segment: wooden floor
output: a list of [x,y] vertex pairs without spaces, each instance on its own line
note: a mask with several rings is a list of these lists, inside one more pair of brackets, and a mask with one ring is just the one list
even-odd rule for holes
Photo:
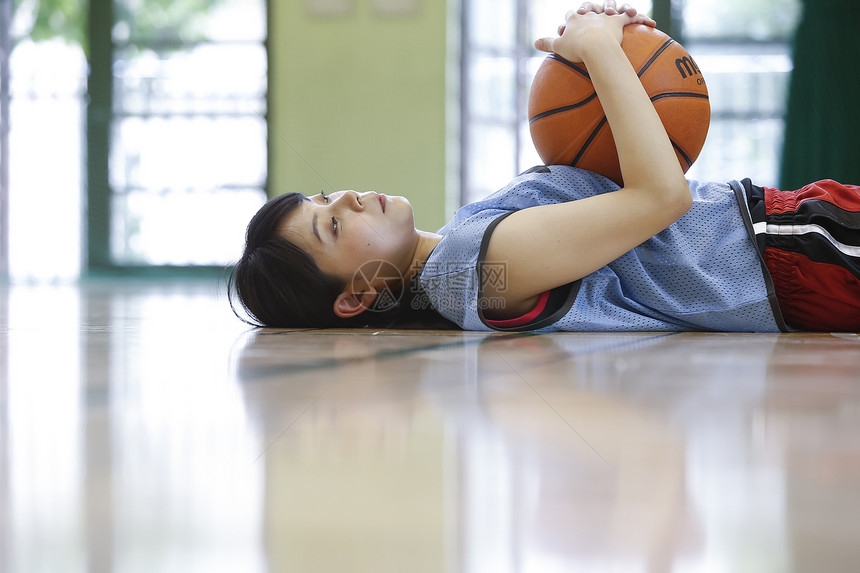
[[527,572],[855,572],[860,570],[860,336],[853,334],[732,335],[726,334],[491,334],[457,332],[252,330],[234,318],[216,281],[170,282],[96,282],[78,286],[20,286],[0,288],[0,571],[8,573],[141,572],[306,572],[310,573]]

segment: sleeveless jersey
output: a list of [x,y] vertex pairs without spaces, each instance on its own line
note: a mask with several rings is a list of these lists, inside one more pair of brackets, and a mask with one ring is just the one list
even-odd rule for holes
[[[694,200],[692,209],[673,225],[594,273],[560,289],[562,295],[548,316],[511,330],[560,331],[599,331],[700,330],[778,332],[784,328],[767,273],[756,247],[743,189],[738,185],[688,181]],[[506,262],[485,260],[486,249],[495,226],[506,216],[527,207],[571,201],[619,189],[617,185],[602,176],[565,165],[531,169],[488,198],[460,208],[450,222],[437,232],[444,236],[427,259],[418,280],[430,304],[443,316],[466,330],[499,330],[486,321],[482,312],[501,301],[482,297],[481,272],[489,281],[506,281]],[[494,286],[503,288],[504,282],[495,282]]]

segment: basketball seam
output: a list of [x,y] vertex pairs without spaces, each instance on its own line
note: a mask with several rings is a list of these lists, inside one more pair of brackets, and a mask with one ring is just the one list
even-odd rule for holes
[[592,92],[590,96],[579,102],[569,105],[545,111],[538,114],[529,119],[529,123],[532,123],[538,120],[549,116],[568,111],[581,107],[594,100],[597,96],[596,92]]
[[561,57],[556,54],[552,53],[547,56],[547,58],[556,61],[561,64],[573,70],[586,78],[590,80],[590,76],[586,70],[571,62]]
[[575,157],[570,164],[570,165],[575,167],[578,162],[579,162],[591,143],[597,136],[607,122],[605,114],[602,119],[596,128],[592,132],[584,143]]
[[682,98],[687,97],[710,100],[708,94],[704,94],[693,92],[665,92],[667,93],[658,94],[650,98],[652,102],[660,99],[667,98]]
[[637,76],[641,78],[642,76],[647,70],[666,49],[671,45],[675,43],[673,39],[669,38],[664,43],[644,65],[637,73]]
[[674,140],[670,138],[670,142],[675,150],[679,153],[687,164],[688,168],[692,166],[693,162],[682,148]]

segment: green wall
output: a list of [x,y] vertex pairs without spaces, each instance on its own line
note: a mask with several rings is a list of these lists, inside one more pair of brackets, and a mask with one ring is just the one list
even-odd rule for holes
[[346,189],[406,196],[414,206],[416,226],[433,232],[445,222],[446,60],[446,2],[442,0],[420,0],[417,13],[399,15],[380,14],[373,9],[373,0],[353,0],[354,9],[348,15],[315,15],[307,8],[314,0],[272,0],[270,4],[269,46],[271,67],[269,92],[270,194],[277,195],[295,190],[305,194]]

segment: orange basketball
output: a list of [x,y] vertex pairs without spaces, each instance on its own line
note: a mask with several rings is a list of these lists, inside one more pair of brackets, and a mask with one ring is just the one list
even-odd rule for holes
[[[531,136],[542,161],[548,165],[565,164],[589,170],[603,175],[622,185],[621,172],[612,134],[584,64],[573,64],[554,54],[549,54],[537,71],[531,89],[528,108]],[[706,83],[698,67],[685,49],[663,32],[644,25],[629,25],[624,28],[622,48],[631,62],[664,125],[684,172],[693,164],[704,144],[710,122],[710,107]]]

